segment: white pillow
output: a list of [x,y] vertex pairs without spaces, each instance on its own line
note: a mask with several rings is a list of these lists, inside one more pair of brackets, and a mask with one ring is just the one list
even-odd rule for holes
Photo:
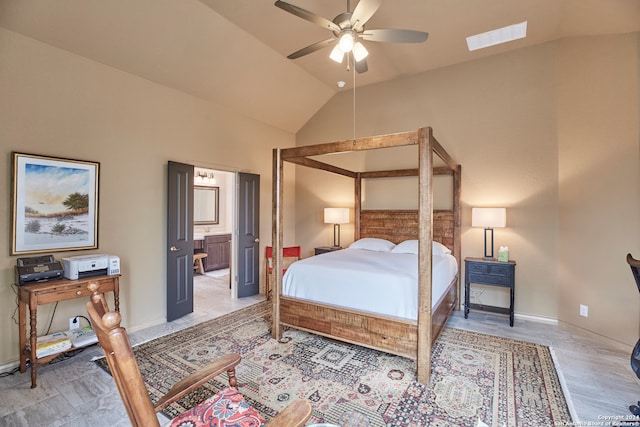
[[433,241],[432,250],[432,254],[435,255],[444,255],[451,254],[451,250],[447,247],[441,243],[436,241]]
[[394,248],[395,244],[389,241],[384,239],[374,238],[362,238],[352,243],[349,248],[383,252],[390,252]]
[[[418,240],[405,240],[394,247],[391,251],[393,253],[403,253],[418,254],[418,248],[419,244]],[[449,250],[446,246],[436,241],[432,241],[432,255],[442,255],[451,254],[451,250]]]
[[418,248],[419,244],[418,240],[405,240],[394,247],[391,251],[393,253],[399,253],[418,254]]

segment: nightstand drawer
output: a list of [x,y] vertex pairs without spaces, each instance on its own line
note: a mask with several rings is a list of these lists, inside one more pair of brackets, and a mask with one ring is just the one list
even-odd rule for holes
[[487,284],[501,286],[510,286],[511,281],[507,275],[500,276],[498,275],[481,274],[469,273],[469,281],[473,283],[482,284]]
[[508,266],[504,266],[496,265],[485,263],[479,263],[470,262],[468,265],[469,272],[472,273],[487,274],[509,276],[511,268]]

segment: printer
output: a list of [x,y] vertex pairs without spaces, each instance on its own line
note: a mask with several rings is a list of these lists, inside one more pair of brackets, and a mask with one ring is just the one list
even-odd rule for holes
[[117,256],[104,254],[94,254],[92,255],[77,256],[62,258],[64,270],[64,277],[73,280],[89,277],[111,274],[120,274],[119,258]]

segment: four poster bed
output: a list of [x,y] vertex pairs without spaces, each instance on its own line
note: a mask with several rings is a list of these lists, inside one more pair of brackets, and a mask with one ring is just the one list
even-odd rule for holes
[[[417,360],[417,380],[425,384],[429,382],[430,372],[431,346],[444,326],[449,315],[459,303],[460,285],[459,281],[460,261],[460,177],[461,169],[432,135],[432,128],[422,128],[417,131],[284,149],[273,149],[273,254],[275,291],[273,297],[273,317],[272,334],[275,339],[280,339],[283,325],[410,358]],[[380,313],[363,307],[349,308],[337,294],[333,303],[329,300],[316,301],[292,290],[299,283],[311,281],[290,266],[287,273],[287,282],[291,282],[297,273],[301,278],[298,282],[287,283],[287,291],[283,294],[282,256],[283,238],[283,193],[283,166],[285,161],[354,178],[355,238],[357,244],[381,243],[383,239],[404,248],[410,245],[417,266],[417,308],[417,314]],[[309,158],[325,154],[397,147],[417,144],[419,164],[417,169],[364,172],[354,172]],[[362,210],[362,179],[368,179],[417,176],[419,185],[419,210]],[[454,259],[455,269],[438,294],[432,294],[432,263],[440,261],[440,243],[449,248]],[[432,210],[433,175],[450,175],[453,180],[453,208],[449,210]],[[322,260],[330,261],[329,254],[339,263],[340,253],[359,256],[355,243],[352,248],[314,257],[313,264]],[[314,275],[323,274],[322,266],[317,267],[305,276],[309,279]],[[444,166],[434,167],[433,153],[443,160]],[[325,280],[334,281],[327,268]],[[389,306],[402,305],[389,302]],[[406,255],[392,255],[398,258]]]

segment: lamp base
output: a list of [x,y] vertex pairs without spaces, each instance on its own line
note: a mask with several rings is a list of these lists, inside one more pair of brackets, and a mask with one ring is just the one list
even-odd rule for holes
[[[493,228],[485,228],[484,239],[484,258],[494,260],[494,254],[493,250],[494,244],[493,232]],[[489,235],[489,240],[488,238]]]
[[335,248],[339,248],[340,246],[340,224],[334,224],[334,236],[333,247]]

